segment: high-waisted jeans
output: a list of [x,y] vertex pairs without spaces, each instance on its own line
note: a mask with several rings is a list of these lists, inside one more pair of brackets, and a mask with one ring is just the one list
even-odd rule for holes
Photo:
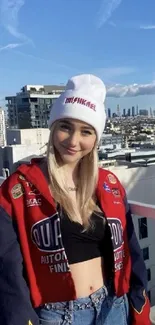
[[129,325],[129,308],[127,296],[125,295],[119,298],[115,296],[108,290],[106,286],[104,286],[92,294],[88,297],[84,298],[80,298],[76,300],[67,302],[49,303],[36,309],[36,311],[39,317],[41,325],[104,325]]

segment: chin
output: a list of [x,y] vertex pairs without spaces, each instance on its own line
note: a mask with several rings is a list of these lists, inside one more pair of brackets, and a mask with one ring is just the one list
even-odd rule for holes
[[77,158],[69,156],[66,156],[62,155],[61,158],[62,160],[65,164],[74,163],[78,162],[81,158],[82,157]]

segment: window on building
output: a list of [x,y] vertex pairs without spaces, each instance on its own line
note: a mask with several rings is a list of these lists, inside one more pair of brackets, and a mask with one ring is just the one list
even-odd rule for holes
[[40,104],[44,104],[45,101],[44,98],[40,98],[39,100]]
[[150,281],[151,279],[151,272],[150,268],[148,269],[147,270],[147,280]]
[[149,259],[149,247],[146,247],[142,249],[142,252],[144,261]]
[[22,98],[22,102],[24,103],[28,103],[29,102],[29,98]]
[[45,101],[46,105],[50,105],[50,98],[46,98]]
[[30,100],[32,102],[37,102],[38,100],[38,98],[35,98],[31,97]]
[[148,237],[148,231],[147,222],[147,218],[143,217],[145,218],[141,218],[138,220],[139,230],[139,239],[143,239]]

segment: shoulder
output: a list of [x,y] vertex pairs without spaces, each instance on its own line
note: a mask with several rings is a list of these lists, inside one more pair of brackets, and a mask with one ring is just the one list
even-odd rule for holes
[[111,172],[111,171],[100,168],[99,169],[99,180],[102,181],[106,181],[112,184],[115,184],[120,183],[120,182],[114,173]]
[[111,171],[100,168],[99,169],[99,175],[98,180],[99,178],[99,183],[102,183],[102,185],[105,181],[111,188],[111,186],[116,187],[118,187],[121,191],[124,196],[125,189],[124,191],[124,188],[119,180],[116,175],[112,172]]
[[[2,205],[3,201],[6,200],[7,200],[10,204],[13,197],[14,199],[16,195],[19,196],[21,192],[22,194],[22,183],[23,179],[25,179],[20,170],[21,169],[26,165],[20,165],[22,166],[18,169],[7,178],[3,183],[0,188],[0,205]],[[31,168],[30,166],[29,168]]]

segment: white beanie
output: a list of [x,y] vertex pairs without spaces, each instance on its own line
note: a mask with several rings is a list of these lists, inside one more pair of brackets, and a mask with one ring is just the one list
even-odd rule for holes
[[104,130],[105,126],[106,119],[105,108],[104,104],[106,93],[106,89],[104,84],[101,79],[93,75],[87,74],[83,74],[71,78],[68,82],[66,86],[65,90],[56,101],[53,105],[51,109],[49,123],[49,128],[51,128],[52,124],[57,120],[66,118],[70,118],[77,119],[81,121],[85,122],[92,126],[96,130],[97,136],[98,141],[99,141]]

